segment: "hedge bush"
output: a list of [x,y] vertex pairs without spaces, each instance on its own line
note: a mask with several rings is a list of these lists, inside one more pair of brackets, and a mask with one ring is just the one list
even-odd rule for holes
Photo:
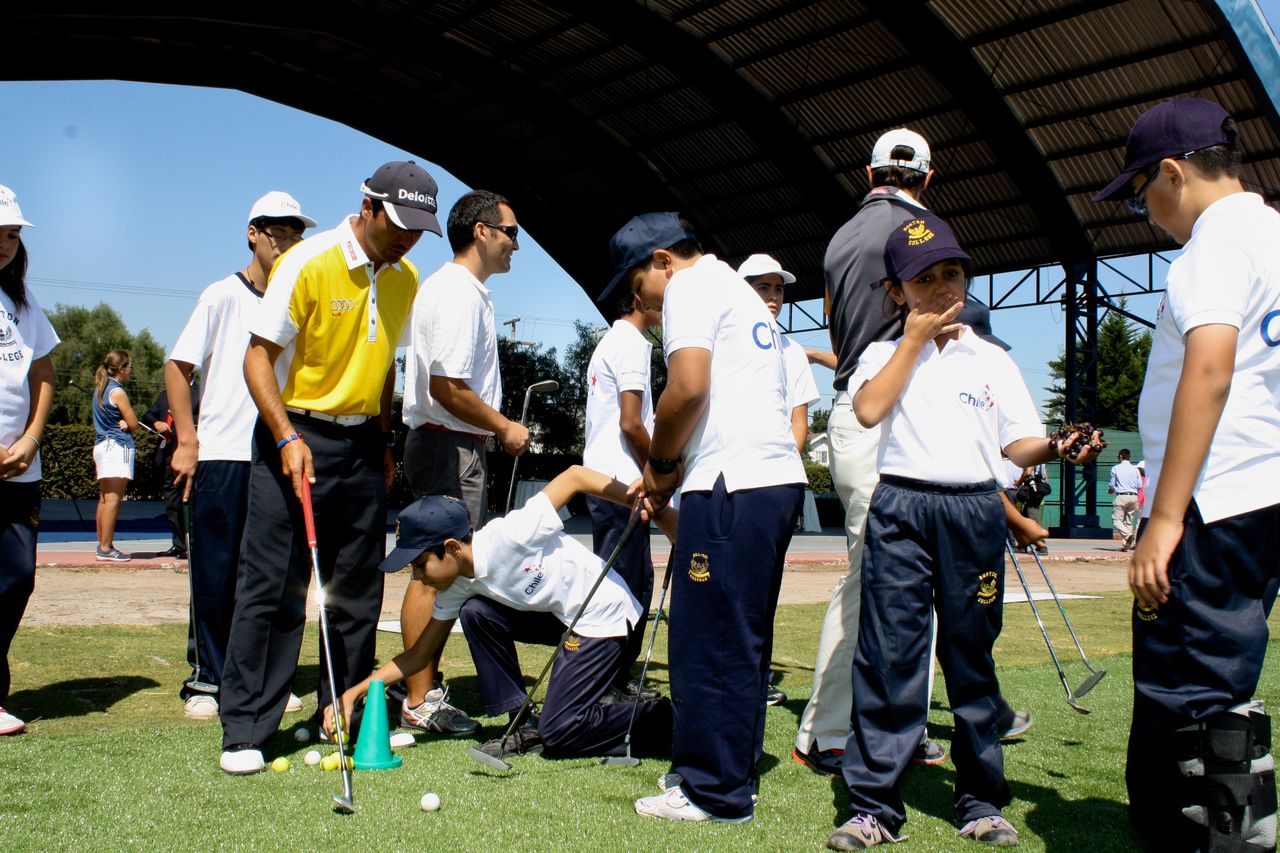
[[[42,498],[48,500],[96,500],[99,494],[93,458],[95,432],[92,426],[75,424],[71,425],[49,424],[43,434],[41,453],[43,475]],[[160,500],[162,475],[153,463],[157,440],[154,434],[144,431],[136,436],[135,477],[126,492],[126,500]]]
[[828,467],[819,463],[806,460],[804,466],[809,488],[816,496],[834,492],[833,482]]

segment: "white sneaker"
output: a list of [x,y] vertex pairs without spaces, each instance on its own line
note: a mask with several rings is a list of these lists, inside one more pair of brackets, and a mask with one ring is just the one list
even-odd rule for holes
[[303,708],[302,700],[295,694],[291,693],[285,707],[285,713],[293,713],[301,711]]
[[[683,780],[681,775],[674,772],[670,772],[659,776],[657,781],[659,789],[664,792],[678,788],[682,785]],[[751,798],[753,805],[758,804],[759,798],[757,793],[753,793]]]
[[252,747],[225,751],[221,754],[220,763],[220,768],[225,772],[232,775],[246,775],[263,771],[265,767],[264,761],[261,751]]
[[392,749],[416,746],[417,742],[415,736],[409,732],[401,732],[392,732],[389,737],[390,745]]
[[8,712],[2,707],[0,707],[0,736],[7,735],[14,735],[22,733],[25,729],[25,722]]
[[213,696],[205,694],[198,694],[190,697],[184,704],[184,712],[186,716],[196,719],[212,719],[218,716],[219,708],[217,700]]
[[696,822],[711,821],[734,823],[745,823],[753,820],[753,815],[749,814],[738,818],[722,818],[712,815],[689,801],[685,796],[680,787],[673,787],[658,795],[640,798],[635,801],[634,807],[637,814],[676,821]]

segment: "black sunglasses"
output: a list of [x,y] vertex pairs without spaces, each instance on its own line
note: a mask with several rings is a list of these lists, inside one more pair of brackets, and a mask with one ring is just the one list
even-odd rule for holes
[[480,223],[488,227],[494,229],[504,234],[513,242],[518,241],[519,227],[516,225],[501,225],[483,221]]

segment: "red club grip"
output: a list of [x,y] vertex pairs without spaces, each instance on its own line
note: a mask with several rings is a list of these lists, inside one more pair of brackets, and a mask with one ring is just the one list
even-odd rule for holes
[[304,474],[301,478],[302,504],[307,539],[309,548],[317,548],[317,541],[315,523],[312,505],[311,488],[309,481]]

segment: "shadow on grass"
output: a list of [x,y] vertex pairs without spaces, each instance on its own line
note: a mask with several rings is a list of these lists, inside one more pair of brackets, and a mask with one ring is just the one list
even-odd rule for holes
[[50,684],[34,689],[15,692],[10,695],[7,706],[27,720],[70,718],[105,712],[114,705],[141,691],[161,687],[160,683],[150,678],[135,676],[116,676],[73,679]]

